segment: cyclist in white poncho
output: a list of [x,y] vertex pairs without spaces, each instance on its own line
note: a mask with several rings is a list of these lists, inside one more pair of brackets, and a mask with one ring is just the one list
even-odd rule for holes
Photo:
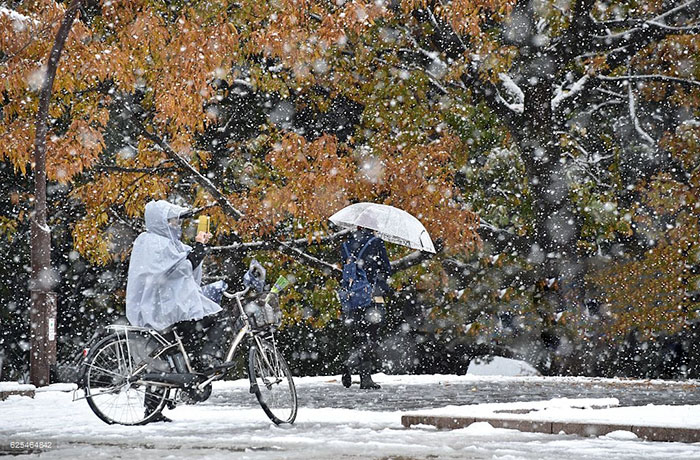
[[[198,345],[204,337],[205,330],[213,329],[206,334],[208,342],[202,351],[211,362],[210,355],[218,355],[218,344],[214,343],[225,327],[223,316],[217,314],[222,310],[218,303],[226,286],[223,280],[204,287],[200,286],[202,274],[201,263],[206,252],[204,245],[212,235],[204,232],[198,233],[194,249],[181,242],[181,216],[189,210],[163,200],[147,202],[144,213],[146,230],[138,236],[134,243],[129,266],[126,297],[126,315],[132,325],[162,330],[174,324],[187,333],[186,341]],[[200,353],[194,353],[193,358],[197,361]]]

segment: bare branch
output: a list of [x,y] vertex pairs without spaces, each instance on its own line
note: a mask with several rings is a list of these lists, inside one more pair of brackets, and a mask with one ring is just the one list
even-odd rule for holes
[[609,68],[613,69],[621,65],[643,48],[653,42],[661,40],[671,35],[696,34],[697,30],[680,27],[675,28],[666,26],[660,27],[660,24],[648,23],[644,23],[642,26],[616,34],[594,37],[591,45],[587,50],[598,53],[609,51],[606,57],[606,63]]
[[404,270],[411,267],[419,264],[433,256],[433,254],[421,251],[415,251],[404,257],[390,262],[391,267],[393,272]]
[[343,230],[327,235],[316,238],[311,238],[311,241],[307,238],[299,238],[285,243],[295,247],[307,247],[314,244],[327,244],[336,242],[345,238],[353,231],[349,229],[343,229]]
[[648,75],[635,75],[617,76],[613,77],[601,75],[597,76],[598,79],[606,81],[655,81],[679,84],[688,87],[700,87],[700,81],[675,77],[657,74],[650,74]]
[[655,17],[652,21],[658,22],[660,20],[664,20],[671,15],[672,15],[688,8],[698,2],[698,0],[689,0],[689,1]]
[[273,243],[268,240],[258,240],[260,241],[246,242],[238,242],[230,245],[218,246],[213,246],[209,247],[209,252],[246,252],[254,250],[258,250],[273,249]]
[[671,26],[665,23],[666,18],[690,7],[694,4],[698,2],[698,0],[691,0],[687,2],[658,15],[651,19],[647,20],[639,18],[633,18],[618,20],[597,21],[596,24],[607,28],[612,28],[616,29],[621,28],[626,28],[626,34],[648,25],[661,28],[668,28],[678,30],[687,30],[698,27],[697,25],[677,27]]
[[134,173],[155,174],[171,172],[177,169],[173,167],[166,167],[136,168],[132,168],[109,165],[101,165],[94,168],[100,171],[111,171],[125,173]]
[[529,250],[533,242],[529,237],[515,234],[509,231],[498,227],[488,222],[480,217],[480,225],[478,231],[480,237],[486,242],[492,245],[497,252],[510,251],[516,250],[521,251]]
[[622,93],[618,93],[604,88],[595,88],[595,91],[598,92],[621,99],[624,99],[625,97]]
[[700,30],[700,24],[696,24],[685,26],[670,26],[656,22],[650,21],[646,23],[663,30],[667,30],[674,33],[685,34],[697,34]]
[[278,248],[281,252],[290,254],[297,257],[301,257],[304,262],[309,265],[323,270],[326,274],[337,277],[341,275],[342,271],[338,265],[328,263],[316,257],[310,255],[279,240],[275,241],[279,244]]
[[212,194],[214,198],[228,214],[237,219],[244,217],[243,213],[234,207],[221,191],[216,186],[213,182],[199,172],[184,158],[174,151],[166,141],[156,134],[148,131],[139,122],[138,125],[142,135],[153,142],[163,150],[170,158],[174,160],[176,164],[193,176],[199,184]]
[[145,230],[142,223],[128,220],[124,218],[110,206],[107,210],[110,215],[119,222],[123,225],[131,229],[136,233],[139,233]]
[[[289,254],[300,259],[300,261],[306,264],[322,270],[329,276],[337,277],[342,274],[342,270],[338,265],[329,263],[317,257],[311,255],[298,248],[303,247],[307,247],[311,245],[319,245],[331,243],[344,238],[351,230],[342,230],[342,231],[327,235],[318,239],[314,239],[310,242],[305,238],[301,238],[289,241],[282,241],[277,239],[273,239],[243,243],[241,242],[230,245],[220,246],[214,246],[210,248],[210,252],[220,252],[233,251],[244,252],[258,250],[278,250],[281,252]],[[432,254],[420,251],[415,251],[402,258],[390,262],[393,271],[400,271],[416,265],[422,262],[432,256]],[[436,248],[439,253],[442,249],[442,243],[438,240],[436,243]]]
[[219,205],[216,203],[209,203],[209,204],[191,210],[182,214],[181,217],[183,219],[195,216],[196,215],[201,213],[206,210],[216,206]]
[[601,103],[591,106],[589,109],[585,110],[585,113],[592,114],[605,107],[612,105],[617,105],[622,104],[622,101],[614,100],[610,101],[605,101]]
[[[315,244],[320,245],[334,243],[346,237],[351,231],[350,229],[345,229],[329,235],[325,235],[319,238],[311,238],[311,241],[307,238],[300,238],[288,241],[284,241],[283,243],[292,247],[299,248],[303,248]],[[231,245],[210,247],[210,250],[215,251],[221,251],[238,250],[242,249],[249,250],[271,249],[273,244],[271,241],[257,241],[256,242],[238,243]]]

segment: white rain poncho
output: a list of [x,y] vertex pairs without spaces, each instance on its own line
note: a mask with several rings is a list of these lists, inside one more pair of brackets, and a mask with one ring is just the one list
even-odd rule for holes
[[[187,257],[192,248],[180,241],[181,232],[179,216],[188,210],[163,200],[149,202],[145,208],[145,218],[146,232],[141,233],[134,242],[129,267],[126,296],[126,315],[132,325],[146,327],[161,330],[177,322],[185,320],[197,320],[222,310],[218,304],[203,295],[201,287],[201,266],[194,269]],[[168,225],[171,221],[175,226]]]

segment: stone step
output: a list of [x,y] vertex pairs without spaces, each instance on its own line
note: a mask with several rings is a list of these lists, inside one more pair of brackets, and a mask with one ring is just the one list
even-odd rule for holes
[[640,438],[652,441],[685,442],[691,443],[700,442],[700,429],[651,426],[637,426],[629,424],[620,424],[577,422],[556,422],[522,419],[483,417],[458,417],[448,416],[414,415],[402,415],[402,423],[405,428],[420,424],[434,426],[439,429],[457,429],[466,427],[476,422],[485,422],[496,428],[516,429],[520,431],[553,434],[563,433],[584,436],[600,436],[616,431],[630,431]]

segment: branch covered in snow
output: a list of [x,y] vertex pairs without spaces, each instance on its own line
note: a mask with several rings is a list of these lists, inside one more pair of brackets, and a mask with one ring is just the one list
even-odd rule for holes
[[[343,230],[338,232],[315,239],[310,242],[305,238],[301,238],[289,241],[284,241],[277,239],[258,241],[221,246],[214,246],[209,249],[214,252],[235,251],[268,250],[278,250],[300,258],[303,262],[307,264],[323,270],[334,276],[339,276],[341,272],[340,268],[336,264],[331,264],[319,258],[306,253],[299,248],[315,244],[327,244],[335,242],[345,238],[351,230]],[[433,255],[422,251],[415,251],[404,257],[390,262],[394,271],[400,271],[416,265],[422,262]],[[439,239],[436,243],[436,248],[439,253],[442,249],[442,245]]]
[[[696,25],[680,27],[669,26],[665,22],[666,18],[689,8],[698,2],[698,0],[691,0],[658,15],[650,20],[638,19],[634,18],[630,19],[614,20],[600,21],[596,24],[606,27],[613,28],[632,28],[637,29],[649,25],[657,27],[667,28],[681,31],[699,27]],[[625,32],[629,32],[632,30],[628,30]]]
[[[590,45],[586,47],[586,51],[598,53],[609,51],[605,61],[608,67],[612,69],[622,64],[630,57],[634,55],[646,45],[672,35],[682,35],[689,34],[694,35],[700,33],[700,25],[696,24],[675,26],[667,24],[666,19],[675,14],[686,10],[691,11],[691,7],[695,7],[699,0],[692,0],[663,13],[650,20],[631,19],[631,20],[608,22],[599,22],[594,25],[600,27],[633,27],[617,32],[611,32],[601,35],[596,30],[590,37]],[[697,7],[692,10],[697,14]]]
[[[404,257],[390,262],[391,267],[393,272],[404,270],[411,267],[419,264],[433,256],[434,255],[423,251],[415,251]],[[436,244],[436,251],[439,253],[442,249],[442,245],[439,240],[435,242]]]
[[589,75],[586,74],[578,80],[572,85],[568,91],[564,91],[560,86],[555,94],[555,96],[551,102],[551,106],[552,110],[556,110],[560,105],[564,101],[573,97],[574,97],[580,93],[588,82],[590,78]]
[[635,99],[633,90],[632,85],[628,85],[629,107],[630,118],[632,119],[635,129],[635,130],[644,141],[650,145],[655,146],[656,144],[655,140],[645,132],[641,126],[638,118],[636,114]]
[[500,73],[499,77],[509,95],[515,99],[515,103],[510,103],[504,99],[499,95],[498,97],[502,102],[505,105],[514,112],[522,114],[524,110],[525,96],[522,90],[512,79],[507,73]]

